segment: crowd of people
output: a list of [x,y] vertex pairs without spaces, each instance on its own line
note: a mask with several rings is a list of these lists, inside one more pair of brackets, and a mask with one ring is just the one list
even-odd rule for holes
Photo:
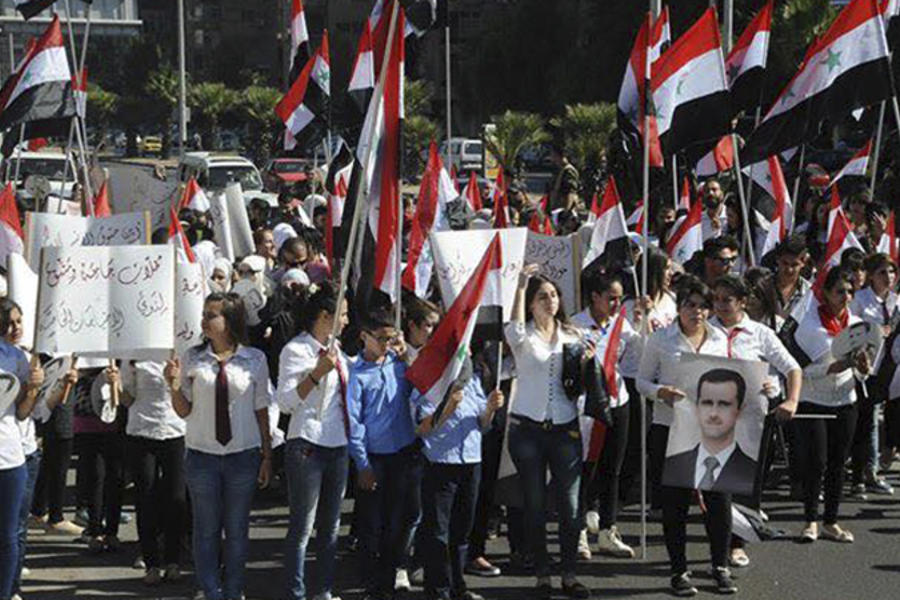
[[[669,199],[653,198],[647,252],[633,239],[634,271],[591,269],[582,273],[582,312],[566,315],[561,288],[531,264],[521,270],[511,316],[499,337],[488,328],[477,328],[464,373],[437,406],[405,378],[446,311],[434,281],[427,299],[404,292],[400,329],[391,307],[342,299],[324,248],[328,205],[319,183],[281,193],[277,210],[256,203],[249,207],[256,252],[231,263],[217,250],[207,215],[182,210],[182,225],[210,281],[202,316],[203,343],[168,361],[120,361],[108,366],[66,357],[31,356],[23,346],[22,308],[9,299],[0,300],[0,368],[11,381],[0,410],[0,600],[19,599],[28,561],[28,527],[81,538],[92,552],[119,551],[124,488],[133,482],[143,583],[154,587],[178,580],[190,559],[200,599],[243,599],[251,513],[258,488],[282,484],[289,509],[279,598],[334,599],[339,526],[344,498],[354,498],[349,546],[357,553],[353,568],[371,600],[385,600],[419,582],[430,600],[479,600],[464,576],[496,577],[502,573],[485,550],[499,517],[506,519],[512,565],[536,575],[536,594],[544,600],[554,593],[547,537],[547,518],[558,519],[561,589],[568,597],[585,600],[593,593],[577,578],[578,562],[598,553],[625,559],[636,555],[617,527],[620,505],[637,497],[646,442],[649,519],[661,521],[671,569],[671,592],[682,597],[696,594],[686,558],[688,510],[700,495],[716,591],[737,593],[731,570],[751,563],[744,540],[733,531],[733,503],[766,514],[761,499],[780,440],[785,439],[792,495],[803,508],[802,541],[855,541],[840,519],[846,466],[850,467],[849,491],[856,496],[894,493],[879,471],[890,467],[900,445],[900,415],[893,381],[900,354],[893,330],[897,315],[897,265],[884,244],[889,211],[862,189],[850,193],[846,210],[863,249],[847,249],[833,267],[823,270],[830,196],[820,177],[804,174],[791,234],[753,267],[740,211],[727,180],[708,179],[699,187],[697,202],[703,202],[703,249],[683,265],[669,259],[663,244],[680,214]],[[674,405],[687,397],[676,377],[680,356],[693,354],[763,361],[772,368],[761,399],[769,410],[754,488],[744,497],[698,485],[704,492],[664,484],[663,473]],[[596,427],[563,381],[565,347],[583,345],[585,361],[613,354],[609,418],[601,444],[593,444]],[[591,228],[572,167],[563,162],[546,209],[515,185],[508,191],[511,223],[526,225],[535,211],[547,211],[559,236]],[[841,331],[861,321],[876,325],[887,339],[881,352],[834,357],[830,346]],[[501,494],[497,474],[505,445],[518,476],[518,494]],[[459,198],[454,227],[490,226],[490,210],[473,214]],[[267,301],[254,312],[232,288],[249,280]],[[77,455],[75,521],[68,519],[66,477]],[[317,545],[315,567],[305,565],[314,528]],[[818,277],[815,306],[799,313]],[[645,290],[636,290],[635,273],[647,273]],[[624,307],[625,322],[612,327]]]

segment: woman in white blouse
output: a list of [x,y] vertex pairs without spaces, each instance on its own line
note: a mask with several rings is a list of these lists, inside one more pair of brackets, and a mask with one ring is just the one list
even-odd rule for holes
[[[243,595],[244,567],[248,552],[249,515],[256,486],[267,487],[271,476],[271,446],[268,410],[273,396],[265,354],[246,345],[246,313],[241,298],[233,293],[222,294],[214,293],[207,297],[203,307],[202,330],[207,342],[189,350],[183,358],[167,361],[164,376],[171,390],[175,413],[186,421],[186,478],[193,505],[193,553],[197,582],[207,600],[237,600]],[[224,577],[220,577],[219,545],[224,531],[223,557]]]
[[348,471],[346,393],[348,369],[347,358],[339,347],[329,348],[336,318],[339,334],[348,321],[346,301],[341,301],[339,310],[336,291],[330,284],[325,283],[304,300],[297,315],[300,334],[288,343],[281,352],[277,396],[279,407],[291,417],[285,456],[285,469],[288,481],[290,512],[290,523],[285,542],[286,599],[303,600],[307,598],[304,571],[307,546],[315,524],[318,542],[317,565],[320,571],[320,591],[313,597],[317,600],[330,600],[334,575],[341,502],[344,494]]
[[581,342],[579,331],[568,323],[559,290],[555,283],[537,274],[537,264],[523,268],[515,298],[512,320],[505,328],[505,335],[514,356],[518,375],[517,390],[509,414],[508,448],[522,484],[526,541],[535,554],[538,598],[544,599],[552,596],[546,539],[545,492],[548,465],[553,478],[560,531],[562,589],[569,597],[584,599],[590,597],[590,590],[576,579],[575,572],[580,525],[577,512],[582,456],[577,404],[568,398],[562,384],[563,344]]

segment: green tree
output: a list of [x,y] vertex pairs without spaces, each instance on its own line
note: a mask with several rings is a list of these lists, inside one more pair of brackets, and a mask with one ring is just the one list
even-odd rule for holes
[[105,138],[108,130],[114,119],[118,111],[120,100],[120,96],[112,92],[105,90],[97,84],[89,82],[87,88],[88,97],[87,95],[88,112],[90,116],[91,123],[98,128],[98,143],[102,142]]
[[244,89],[239,98],[240,111],[246,123],[246,135],[244,144],[252,158],[258,163],[262,163],[269,159],[274,141],[276,132],[283,126],[273,110],[283,95],[277,88],[256,85],[252,85]]
[[604,162],[610,134],[616,126],[617,107],[610,103],[566,105],[564,114],[551,119],[551,125],[562,132],[566,151],[570,159],[579,170],[582,178],[582,189],[593,190],[596,186],[596,177]]
[[206,147],[213,150],[217,149],[218,142],[217,137],[219,121],[225,113],[233,108],[240,100],[240,95],[237,91],[227,88],[223,83],[215,82],[201,82],[190,86],[188,101],[192,111],[192,119],[198,127]]
[[173,120],[173,113],[178,104],[179,94],[179,81],[178,74],[168,64],[150,73],[145,86],[145,92],[154,100],[157,111],[156,117],[162,128],[162,156],[168,156],[169,150],[169,134]]
[[536,146],[551,140],[550,134],[544,129],[544,119],[535,113],[519,112],[507,110],[504,114],[491,117],[494,128],[485,135],[485,143],[487,148],[499,161],[507,173],[517,176],[516,160],[522,150],[529,146]]
[[404,110],[405,116],[402,133],[403,141],[403,173],[406,178],[411,178],[422,172],[427,149],[431,139],[438,139],[441,133],[438,124],[426,114],[433,95],[433,88],[429,83],[421,80],[413,80],[405,79],[404,84]]

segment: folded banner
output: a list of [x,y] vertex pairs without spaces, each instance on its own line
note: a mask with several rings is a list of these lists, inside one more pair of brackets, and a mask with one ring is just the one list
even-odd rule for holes
[[42,249],[39,273],[38,307],[34,351],[53,355],[59,353],[141,359],[164,357],[174,346],[175,312],[175,263],[174,248],[169,245],[148,246],[88,247],[47,247]]
[[501,292],[503,303],[503,321],[509,321],[519,274],[523,266],[528,233],[526,227],[500,230],[477,230],[432,232],[429,237],[435,261],[434,273],[437,277],[444,306],[449,307],[466,284],[492,240],[495,234],[499,232],[504,266],[501,273]]

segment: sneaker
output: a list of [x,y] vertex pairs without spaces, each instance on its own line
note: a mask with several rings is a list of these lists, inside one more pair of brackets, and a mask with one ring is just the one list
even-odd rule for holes
[[619,558],[634,558],[635,554],[634,550],[622,541],[617,528],[614,526],[608,529],[605,529],[599,532],[597,548],[598,553]]
[[472,592],[467,590],[460,595],[455,597],[455,600],[485,600],[484,597],[479,594]]
[[132,569],[138,569],[142,570],[146,569],[146,565],[142,555],[138,554],[135,559],[132,565]]
[[587,529],[582,529],[579,534],[577,550],[578,560],[590,560],[592,556],[587,536]]
[[712,576],[715,583],[717,593],[722,594],[733,594],[737,593],[738,589],[731,576],[730,571],[727,567],[715,567],[712,572]]
[[172,563],[166,566],[164,577],[166,581],[170,582],[174,582],[178,581],[181,577],[181,573],[179,565],[174,563]]
[[588,511],[585,516],[586,526],[589,533],[596,535],[600,532],[599,517],[598,512],[594,511]]
[[23,578],[27,577],[31,575],[31,571],[30,570],[27,566],[23,566],[21,570],[21,577]]
[[417,567],[409,573],[409,579],[412,586],[422,587],[424,584],[424,567]]
[[586,600],[591,597],[591,593],[588,587],[585,586],[573,577],[569,578],[564,578],[562,582],[562,590],[568,597],[574,600]]
[[888,449],[883,452],[880,458],[879,463],[880,470],[883,472],[890,472],[892,466],[894,461],[897,457],[896,451],[892,449]]
[[22,596],[17,593],[15,594],[13,594],[10,598],[10,600],[23,600]]
[[470,575],[482,577],[499,577],[501,574],[501,570],[497,567],[489,562],[485,557],[481,556],[467,563],[464,570],[465,573]]
[[818,525],[815,521],[811,523],[808,523],[806,527],[802,530],[801,535],[799,541],[802,543],[811,543],[815,542],[818,538]]
[[689,572],[685,572],[678,575],[673,576],[670,581],[671,592],[676,596],[681,597],[690,597],[696,595],[698,592],[697,588],[692,584]]
[[842,529],[837,523],[832,525],[823,525],[821,533],[822,538],[841,543],[854,543],[854,537],[852,533],[847,530]]
[[744,568],[750,565],[750,559],[746,552],[743,548],[733,548],[730,553],[729,560],[729,565],[738,568]]
[[82,527],[87,527],[89,523],[89,516],[87,508],[81,508],[76,511],[74,518],[74,523]]
[[402,568],[397,570],[395,577],[395,584],[394,589],[398,591],[407,591],[407,592],[411,590],[411,586],[407,570]]
[[864,488],[868,491],[878,495],[892,495],[894,491],[891,485],[882,477],[877,476],[875,473],[869,473],[866,478],[866,482]]
[[159,568],[152,567],[147,569],[145,574],[143,578],[144,585],[151,586],[158,586],[162,581],[162,575]]
[[47,523],[45,530],[48,535],[53,535],[80,536],[84,530],[83,528],[68,520],[64,520],[56,523]]
[[194,595],[191,600],[206,600],[206,598],[205,594],[202,590],[198,590]]
[[868,497],[866,493],[866,487],[864,483],[852,484],[850,491],[847,496],[848,498],[860,501],[867,501]]

